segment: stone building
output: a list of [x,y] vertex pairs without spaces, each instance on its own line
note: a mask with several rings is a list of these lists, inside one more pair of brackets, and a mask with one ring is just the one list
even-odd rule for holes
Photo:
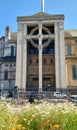
[[8,26],[6,26],[5,32],[5,36],[0,38],[0,90],[2,89],[6,90],[7,89],[12,90],[15,85],[15,81],[16,67],[16,49],[17,37],[17,33],[11,33],[10,31],[10,27]]
[[71,30],[69,31],[65,31],[65,53],[66,67],[66,77],[67,85],[66,83],[67,88],[77,88],[77,30]]
[[[17,33],[14,33],[10,32],[10,29],[7,25],[6,30],[5,37],[0,38],[0,69],[0,85],[3,85],[3,87],[11,89],[15,85],[19,87],[19,89],[32,90],[39,90],[37,91],[47,90],[66,89],[77,88],[77,30],[64,30],[64,15],[52,15],[42,12],[37,13],[31,16],[25,16],[17,17]],[[8,71],[8,75],[7,77],[7,73],[5,77],[5,71]],[[6,76],[7,80],[4,80]]]

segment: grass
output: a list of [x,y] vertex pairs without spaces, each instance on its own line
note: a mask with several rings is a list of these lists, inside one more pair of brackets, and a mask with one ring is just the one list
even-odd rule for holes
[[12,104],[4,102],[2,103],[0,103],[0,130],[77,130],[77,107],[71,103],[55,104],[45,102],[38,104],[31,104],[27,103],[21,106],[20,105],[16,106]]

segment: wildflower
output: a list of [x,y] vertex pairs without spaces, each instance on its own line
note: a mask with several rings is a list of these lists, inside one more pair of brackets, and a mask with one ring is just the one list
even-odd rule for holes
[[19,120],[17,116],[15,119],[16,122]]
[[15,126],[14,128],[13,126],[12,130],[16,130]]
[[72,122],[75,122],[75,119],[71,119]]
[[59,129],[60,127],[60,125],[56,125],[58,124],[54,125],[54,128]]
[[48,122],[46,121],[43,123],[46,125],[48,125]]
[[22,124],[19,124],[18,126],[18,130],[21,130],[22,126]]
[[27,121],[29,119],[25,118],[24,117],[24,121]]

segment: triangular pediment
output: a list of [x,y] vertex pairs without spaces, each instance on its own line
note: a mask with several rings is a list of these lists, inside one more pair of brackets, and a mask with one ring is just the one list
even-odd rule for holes
[[31,16],[34,17],[46,17],[51,16],[51,15],[44,12],[41,12],[37,13]]

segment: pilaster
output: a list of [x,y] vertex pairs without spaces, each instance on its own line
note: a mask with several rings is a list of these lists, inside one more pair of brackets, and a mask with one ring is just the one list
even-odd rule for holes
[[56,85],[56,89],[60,89],[61,85],[60,83],[61,81],[60,76],[61,78],[60,71],[60,47],[59,42],[60,38],[59,33],[59,24],[57,23],[55,23],[55,73]]
[[21,27],[22,27],[20,23],[18,26],[17,42],[17,51],[16,64],[16,81],[15,85],[19,87],[20,89],[22,85],[22,31]]
[[65,55],[64,42],[64,23],[62,22],[63,23],[59,23],[59,27],[60,41],[60,63],[61,77],[61,87],[62,89],[66,89],[66,68],[65,59]]
[[23,31],[22,29],[23,33],[23,37],[22,35],[23,43],[22,44],[23,48],[22,55],[23,59],[22,57],[22,64],[23,62],[22,66],[23,64],[22,69],[22,89],[26,89],[26,85],[27,77],[27,39],[25,39],[25,38],[27,34],[27,25],[25,23],[23,26]]

